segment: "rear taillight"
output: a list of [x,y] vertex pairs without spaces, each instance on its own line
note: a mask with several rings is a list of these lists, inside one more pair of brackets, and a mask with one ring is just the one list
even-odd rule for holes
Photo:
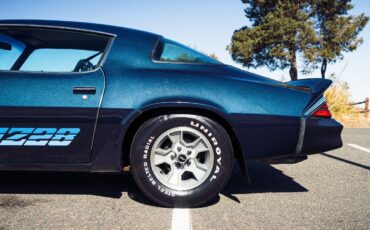
[[315,117],[330,118],[331,116],[331,112],[330,112],[327,104],[325,103],[321,105],[318,109],[313,112],[311,116]]

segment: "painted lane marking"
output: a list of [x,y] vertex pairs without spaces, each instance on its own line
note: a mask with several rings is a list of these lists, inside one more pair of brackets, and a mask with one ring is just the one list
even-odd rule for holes
[[353,148],[355,148],[361,150],[365,152],[370,153],[370,149],[368,149],[364,147],[354,144],[346,144],[349,146]]
[[190,211],[191,210],[187,209],[174,208],[173,210],[172,217],[171,230],[192,230],[191,219],[190,215]]

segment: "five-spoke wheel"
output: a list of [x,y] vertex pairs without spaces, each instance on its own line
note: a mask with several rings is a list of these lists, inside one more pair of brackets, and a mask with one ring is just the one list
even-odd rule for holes
[[193,128],[185,127],[176,127],[165,132],[157,139],[153,146],[151,154],[151,167],[154,174],[159,181],[164,185],[170,188],[180,190],[188,190],[196,187],[204,182],[210,174],[214,163],[214,152],[210,142],[208,140],[203,134]]
[[148,198],[164,206],[176,206],[180,207],[199,206],[214,198],[221,191],[228,181],[231,173],[233,158],[232,145],[226,130],[216,122],[206,117],[186,114],[172,114],[159,116],[146,121],[139,129],[136,134],[132,143],[130,157],[133,176],[139,187]]

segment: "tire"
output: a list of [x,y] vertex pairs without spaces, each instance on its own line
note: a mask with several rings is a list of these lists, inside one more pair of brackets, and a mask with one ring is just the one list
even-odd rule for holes
[[140,127],[135,136],[132,143],[130,155],[132,174],[138,186],[145,195],[153,201],[163,206],[172,207],[193,207],[203,205],[216,197],[227,183],[231,175],[233,160],[233,152],[230,139],[225,129],[220,125],[214,121],[208,118],[200,116],[183,114],[173,114],[160,116],[147,121]]

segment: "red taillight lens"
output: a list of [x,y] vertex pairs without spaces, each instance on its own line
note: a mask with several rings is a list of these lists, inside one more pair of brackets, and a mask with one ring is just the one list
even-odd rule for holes
[[312,115],[313,117],[317,117],[330,118],[331,116],[331,112],[330,112],[327,104],[325,103],[319,107]]

